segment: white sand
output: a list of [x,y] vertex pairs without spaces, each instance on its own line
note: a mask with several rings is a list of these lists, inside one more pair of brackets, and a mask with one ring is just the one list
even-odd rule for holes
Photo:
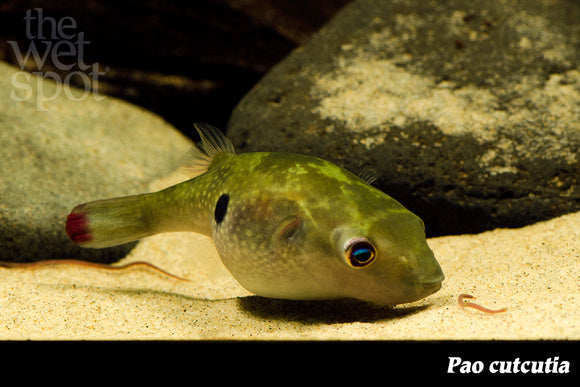
[[[114,271],[67,265],[48,266],[32,269],[0,269],[0,339],[347,339],[438,339],[580,339],[580,212],[515,230],[497,230],[480,234],[436,238],[428,240],[447,277],[441,291],[421,301],[392,308],[380,308],[349,301],[321,302],[305,302],[274,300],[251,296],[238,286],[219,261],[215,252],[208,252],[211,242],[191,234],[181,233],[160,235],[143,241],[125,261],[146,260],[175,274],[191,278],[193,282],[179,281],[145,267]],[[489,315],[470,309],[459,308],[456,300],[459,293],[469,293],[477,297],[477,302],[490,308],[509,307],[506,313]]]

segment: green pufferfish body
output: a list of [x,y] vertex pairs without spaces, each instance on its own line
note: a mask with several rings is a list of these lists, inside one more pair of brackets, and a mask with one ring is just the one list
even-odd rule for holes
[[371,186],[361,178],[327,161],[306,155],[266,152],[236,154],[232,144],[220,131],[209,126],[197,126],[202,141],[193,148],[192,170],[198,176],[158,192],[84,203],[74,208],[67,219],[66,231],[72,240],[83,247],[101,248],[117,245],[159,233],[175,231],[190,231],[211,237],[223,263],[241,285],[251,292],[264,297],[291,299],[322,299],[353,298],[381,305],[390,305],[415,301],[436,292],[445,276],[426,242],[423,222],[391,197]]

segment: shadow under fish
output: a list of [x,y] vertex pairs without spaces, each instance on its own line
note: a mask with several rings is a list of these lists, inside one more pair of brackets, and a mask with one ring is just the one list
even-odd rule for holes
[[410,316],[426,309],[431,305],[407,306],[380,306],[353,299],[328,300],[320,301],[303,301],[265,298],[258,296],[249,296],[237,298],[240,309],[262,319],[268,319],[298,322],[308,324],[334,324],[360,322],[365,322],[369,323],[387,320],[392,320]]

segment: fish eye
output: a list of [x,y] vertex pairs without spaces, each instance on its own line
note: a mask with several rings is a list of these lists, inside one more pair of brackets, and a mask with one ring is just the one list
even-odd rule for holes
[[356,268],[364,268],[373,263],[376,257],[376,250],[374,246],[368,239],[364,238],[354,238],[348,242],[345,250],[344,255],[346,261],[351,267]]

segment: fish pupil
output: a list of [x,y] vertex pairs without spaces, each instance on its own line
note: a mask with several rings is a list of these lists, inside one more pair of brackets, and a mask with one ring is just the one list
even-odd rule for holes
[[217,201],[214,213],[214,218],[217,224],[219,224],[224,220],[227,210],[229,202],[229,195],[227,194],[222,194]]
[[368,261],[371,257],[372,255],[370,249],[366,247],[362,247],[364,248],[359,248],[354,251],[353,253],[354,259],[358,262],[364,262]]

